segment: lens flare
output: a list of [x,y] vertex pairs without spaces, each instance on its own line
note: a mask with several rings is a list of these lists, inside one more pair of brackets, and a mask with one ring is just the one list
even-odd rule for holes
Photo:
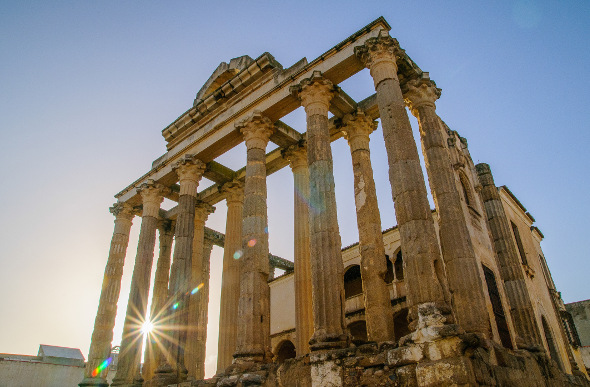
[[179,307],[179,302],[176,302],[176,303],[172,305],[172,309],[175,310]]
[[264,231],[267,235],[268,233],[268,227],[265,227]]
[[141,331],[143,334],[147,334],[149,333],[153,330],[154,326],[152,322],[148,321],[146,321],[142,326]]
[[193,295],[199,291],[199,290],[203,288],[204,284],[205,283],[202,283],[200,284],[191,291],[191,295]]
[[234,253],[233,258],[237,260],[241,258],[243,254],[244,253],[240,250],[238,250]]
[[257,241],[255,240],[257,239],[251,239],[251,240],[247,242],[249,243],[247,243],[249,247],[253,247],[255,246]]
[[112,357],[110,357],[105,360],[96,368],[92,371],[92,377],[96,377],[98,375],[103,371],[110,365],[112,361]]

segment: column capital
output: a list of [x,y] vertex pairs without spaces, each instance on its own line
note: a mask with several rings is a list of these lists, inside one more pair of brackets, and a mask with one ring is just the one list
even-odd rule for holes
[[338,89],[331,81],[323,77],[322,73],[319,71],[313,71],[311,77],[304,79],[297,85],[291,86],[290,89],[291,94],[300,99],[308,116],[318,114],[327,115],[329,108],[330,102]]
[[199,200],[195,207],[195,221],[199,221],[204,223],[207,219],[209,215],[215,211],[215,207],[207,203]]
[[172,168],[179,178],[180,188],[180,195],[191,195],[196,197],[198,185],[206,168],[206,164],[191,154],[185,154],[176,162]]
[[352,114],[348,114],[343,117],[343,123],[344,125],[342,129],[344,136],[348,142],[352,152],[359,149],[369,150],[369,143],[370,139],[369,135],[376,130],[378,123],[368,115],[361,109],[357,109],[357,111]]
[[238,180],[233,180],[228,182],[227,182],[221,187],[220,191],[225,194],[225,197],[228,205],[232,203],[238,203],[243,204],[244,198],[244,183]]
[[295,145],[291,145],[286,149],[285,149],[282,156],[288,160],[291,168],[294,173],[301,168],[307,168],[308,164],[307,163],[307,147],[297,144]]
[[117,220],[122,219],[131,221],[136,214],[137,216],[137,212],[135,208],[129,204],[124,202],[115,202],[113,206],[109,208],[109,212],[115,216]]
[[441,96],[441,89],[436,87],[436,83],[430,79],[428,73],[423,73],[421,78],[410,80],[404,84],[402,90],[405,102],[414,116],[418,114],[417,109],[422,106],[429,106],[435,109],[435,101]]
[[151,179],[148,179],[148,181],[142,184],[137,188],[137,192],[141,195],[142,199],[143,208],[142,213],[142,217],[151,216],[155,218],[159,218],[159,213],[160,205],[163,201],[164,195],[169,189],[162,184],[158,183]]
[[257,148],[265,150],[270,137],[274,131],[274,127],[273,122],[256,109],[251,116],[235,124],[236,129],[240,131],[244,137],[245,142],[248,149]]
[[388,31],[380,31],[378,36],[366,40],[364,45],[355,47],[353,52],[370,71],[376,85],[384,79],[392,78],[397,80],[397,67],[396,58],[402,56],[405,52],[399,45],[397,39],[390,37]]

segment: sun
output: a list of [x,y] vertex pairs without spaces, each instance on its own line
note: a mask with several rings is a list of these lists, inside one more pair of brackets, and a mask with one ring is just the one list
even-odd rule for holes
[[147,322],[144,322],[141,328],[141,331],[144,335],[149,333],[152,332],[153,328],[154,328],[153,323],[149,321],[145,321]]

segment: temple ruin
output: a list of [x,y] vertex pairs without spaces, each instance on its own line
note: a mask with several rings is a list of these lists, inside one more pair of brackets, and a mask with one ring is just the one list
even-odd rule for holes
[[[295,386],[590,385],[562,300],[553,283],[540,244],[543,237],[532,216],[506,186],[497,187],[488,164],[474,165],[465,140],[437,115],[435,105],[442,92],[389,34],[390,26],[380,17],[309,63],[305,58],[286,69],[267,52],[255,59],[245,56],[221,63],[196,96],[193,105],[162,131],[168,152],[154,161],[150,170],[116,195],[114,207],[115,224],[84,379],[79,386],[107,386],[106,377],[126,253],[133,216],[141,216],[141,227],[114,386]],[[295,195],[293,263],[269,253],[267,228],[267,175],[290,166],[299,195]],[[351,150],[359,243],[342,248],[335,199],[331,142],[344,138]],[[214,244],[224,247],[217,375],[203,381],[209,285],[210,253]],[[388,157],[390,182],[397,226],[382,230],[370,155],[370,136],[376,129],[379,119]],[[339,84],[368,67],[376,92],[361,101],[354,101]],[[247,154],[247,165],[235,172],[215,159],[244,142]],[[430,190],[436,209],[432,211],[408,112],[417,117]],[[138,323],[148,317],[161,327],[161,341],[143,348]],[[227,201],[227,222],[224,234],[204,226],[216,203]],[[307,128],[291,128],[280,119],[300,107],[305,108]],[[147,308],[157,235],[159,244],[151,309]],[[167,212],[159,207],[165,197],[178,204]],[[203,189],[198,185],[203,176],[215,184]],[[279,147],[267,154],[269,140]],[[275,279],[274,268],[286,271]]]

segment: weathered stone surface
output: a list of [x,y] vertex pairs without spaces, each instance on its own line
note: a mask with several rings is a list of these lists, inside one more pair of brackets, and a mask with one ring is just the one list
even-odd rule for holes
[[110,210],[115,216],[115,225],[104,275],[98,309],[91,341],[88,359],[84,373],[85,377],[79,386],[96,385],[101,386],[106,385],[106,372],[93,373],[110,355],[114,327],[117,308],[117,302],[119,297],[125,257],[128,245],[134,210],[130,205],[123,203],[116,203]]

